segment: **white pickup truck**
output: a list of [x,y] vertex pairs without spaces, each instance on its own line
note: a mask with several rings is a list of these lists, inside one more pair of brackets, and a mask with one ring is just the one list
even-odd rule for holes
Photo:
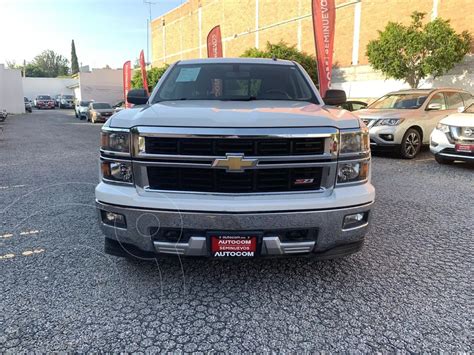
[[[310,77],[297,62],[269,59],[224,59],[183,60],[171,66],[160,80],[149,98],[143,90],[131,90],[128,95],[128,101],[138,106],[114,114],[103,126],[101,134],[101,181],[96,188],[96,199],[101,227],[105,235],[105,252],[117,256],[153,257],[164,254],[187,256],[238,258],[281,256],[310,256],[321,259],[340,257],[360,250],[369,225],[375,193],[370,181],[370,149],[368,132],[363,123],[349,112],[325,105]],[[326,104],[338,105],[345,100],[345,93],[330,89],[325,98]]]

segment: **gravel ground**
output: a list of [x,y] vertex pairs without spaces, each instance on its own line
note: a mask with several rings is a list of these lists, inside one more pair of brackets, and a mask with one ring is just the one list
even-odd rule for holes
[[466,165],[440,166],[427,151],[412,162],[382,156],[373,157],[373,181],[378,191],[372,228],[363,251],[345,259],[320,262],[303,259],[269,260],[248,260],[236,263],[208,260],[167,260],[156,263],[132,262],[102,254],[103,238],[97,224],[94,203],[94,187],[98,180],[98,147],[100,126],[75,119],[72,111],[56,110],[9,117],[0,138],[0,351],[175,351],[187,352],[200,351],[339,351],[472,351],[472,268],[473,168]]

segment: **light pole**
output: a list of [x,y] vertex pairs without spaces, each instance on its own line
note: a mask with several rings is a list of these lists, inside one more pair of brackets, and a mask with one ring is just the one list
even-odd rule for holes
[[148,5],[149,11],[149,18],[147,21],[147,64],[151,63],[150,62],[149,60],[150,46],[150,33],[151,23],[152,19],[151,6],[156,4],[156,2],[149,1],[145,0],[143,0],[143,3],[147,5]]

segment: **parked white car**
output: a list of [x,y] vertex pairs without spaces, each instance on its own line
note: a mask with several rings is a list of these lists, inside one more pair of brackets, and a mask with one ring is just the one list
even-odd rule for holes
[[456,161],[469,161],[474,162],[474,103],[460,113],[453,114],[441,120],[437,126],[433,131],[430,138],[430,150],[435,156],[436,161],[441,164],[450,164]]

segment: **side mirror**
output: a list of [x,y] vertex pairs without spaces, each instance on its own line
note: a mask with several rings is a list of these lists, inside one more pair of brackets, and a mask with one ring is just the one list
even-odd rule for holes
[[346,102],[347,100],[346,95],[344,90],[341,90],[331,89],[326,91],[325,97],[323,99],[326,105],[331,105],[335,106],[340,105]]
[[442,105],[439,103],[430,103],[429,105],[428,103],[427,110],[431,111],[432,110],[440,110],[442,109]]
[[148,99],[149,98],[145,89],[133,89],[128,92],[127,97],[127,101],[130,103],[138,105],[142,105],[147,103]]
[[462,106],[457,108],[457,112],[460,113],[464,112],[465,108],[466,107]]

